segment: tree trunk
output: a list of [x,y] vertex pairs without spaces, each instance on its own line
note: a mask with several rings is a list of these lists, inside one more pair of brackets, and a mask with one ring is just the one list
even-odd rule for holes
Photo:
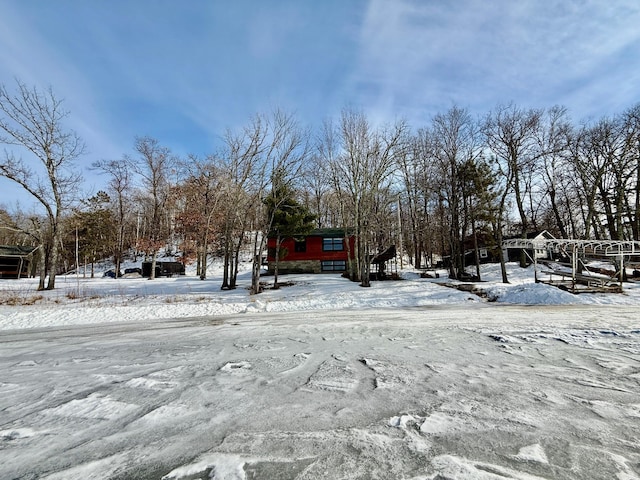
[[481,280],[480,257],[478,241],[476,228],[474,219],[472,219],[471,222],[473,239],[474,243],[475,260],[476,268],[476,273],[478,281],[482,281]]
[[459,230],[457,215],[453,215],[452,220],[452,224],[449,231],[449,233],[450,267],[449,265],[450,278],[458,279],[462,270],[462,255],[460,246],[461,242],[457,233]]
[[123,254],[124,234],[123,228],[121,225],[119,229],[118,228],[117,246],[115,254],[116,254],[115,263],[116,271],[119,272],[121,268],[122,258]]
[[637,161],[635,166],[636,172],[635,184],[634,199],[634,203],[633,218],[631,222],[632,228],[633,240],[637,241],[640,240],[640,151],[636,152],[637,157]]
[[208,236],[205,232],[201,241],[201,247],[200,251],[198,255],[198,273],[200,280],[205,280],[207,276],[207,266],[208,240]]
[[235,288],[232,284],[233,258],[233,233],[232,220],[228,218],[225,222],[224,239],[224,255],[223,278],[221,288],[223,290],[229,290]]
[[559,230],[561,238],[568,238],[565,226],[562,220],[556,200],[556,192],[555,187],[552,187],[549,192],[550,201],[555,220],[556,220],[556,224]]
[[503,240],[502,236],[501,225],[499,224],[496,229],[496,239],[499,249],[499,259],[501,268],[502,282],[505,283],[509,283],[507,273],[505,260],[504,256],[504,252],[502,246],[502,240]]
[[151,270],[149,278],[149,280],[152,280],[156,278],[155,274],[157,259],[157,251],[153,249],[152,253],[151,266]]
[[601,184],[598,189],[599,190],[602,203],[606,220],[606,226],[608,231],[609,237],[613,240],[618,240],[619,232],[618,234],[617,228],[616,215],[614,211],[615,208],[610,198],[610,192],[605,186]]
[[224,257],[223,274],[223,278],[221,288],[222,290],[226,290],[230,289],[229,282],[229,274],[231,267],[230,262],[231,264],[231,252],[229,244],[225,242]]
[[239,266],[239,256],[240,252],[244,239],[244,231],[240,236],[236,245],[235,248],[233,259],[232,269],[230,281],[230,289],[235,289],[237,286],[237,278]]
[[347,254],[347,264],[346,266],[349,279],[353,281],[355,277],[354,271],[355,265],[354,267],[352,259],[356,252],[351,253],[351,243],[347,232],[347,228],[344,226],[344,238],[345,246]]
[[50,261],[49,266],[49,277],[46,289],[49,290],[54,290],[55,286],[56,273],[58,260],[58,243],[60,239],[58,233],[54,232],[50,255],[49,260]]
[[360,286],[365,287],[370,287],[370,259],[369,244],[368,237],[360,246],[361,251],[360,268],[361,266],[360,277]]
[[252,265],[252,284],[250,293],[253,295],[261,293],[262,289],[260,283],[260,254],[254,255]]
[[46,269],[46,249],[44,244],[39,245],[39,255],[38,260],[40,273],[39,271],[39,279],[38,290],[40,291],[45,289],[45,281],[47,272]]
[[261,260],[261,256],[264,246],[264,236],[261,236],[259,243],[258,240],[258,234],[256,234],[254,241],[253,257],[252,268],[252,279],[251,294],[256,294],[261,293],[262,289],[260,285],[260,276]]
[[[521,234],[522,238],[527,238],[528,230],[529,230],[528,221],[524,207],[524,200],[523,202],[519,181],[519,177],[518,170],[514,168],[514,195],[516,199],[516,203],[518,211],[520,216],[521,222]],[[521,249],[520,255],[519,264],[521,268],[525,268],[528,266],[528,262],[527,255],[525,249]]]
[[281,238],[280,234],[277,234],[276,241],[275,257],[274,274],[274,281],[273,286],[274,290],[279,288],[278,281],[279,267],[279,263],[281,243]]

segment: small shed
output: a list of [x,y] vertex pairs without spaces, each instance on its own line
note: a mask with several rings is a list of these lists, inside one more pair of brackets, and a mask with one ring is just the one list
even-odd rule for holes
[[29,267],[33,260],[35,253],[39,247],[27,246],[5,245],[0,245],[0,278],[13,278],[11,279],[25,278],[29,276]]
[[[184,264],[180,262],[168,261],[157,261],[155,267],[155,273],[154,277],[171,277],[174,275],[185,275],[185,268]],[[142,277],[151,277],[152,262],[142,262]]]

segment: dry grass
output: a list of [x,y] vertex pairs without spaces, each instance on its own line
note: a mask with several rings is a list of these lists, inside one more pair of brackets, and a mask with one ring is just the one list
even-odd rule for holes
[[0,305],[9,306],[30,306],[38,303],[43,304],[53,303],[54,304],[60,304],[70,302],[80,302],[95,301],[101,299],[102,295],[95,291],[83,288],[61,289],[57,289],[49,291],[35,292],[29,288],[12,288],[4,290],[0,290]]
[[73,288],[66,291],[64,295],[67,299],[72,300],[85,301],[99,299],[103,297],[97,293],[99,292],[84,288]]
[[44,299],[43,295],[36,294],[34,295],[23,295],[10,292],[5,292],[7,293],[0,296],[0,305],[14,306],[25,305],[33,305],[40,301]]

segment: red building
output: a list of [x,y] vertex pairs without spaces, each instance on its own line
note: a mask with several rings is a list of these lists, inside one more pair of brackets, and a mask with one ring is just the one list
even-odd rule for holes
[[[279,273],[342,273],[348,269],[349,261],[354,259],[355,239],[354,235],[346,236],[344,229],[317,229],[305,236],[284,238],[281,242],[278,269]],[[267,243],[268,249],[268,273],[273,273],[275,268],[276,238],[269,238]]]

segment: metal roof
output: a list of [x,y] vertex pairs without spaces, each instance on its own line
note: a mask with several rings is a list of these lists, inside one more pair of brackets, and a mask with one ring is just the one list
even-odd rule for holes
[[640,255],[640,241],[599,240],[550,239],[529,239],[522,238],[518,239],[503,240],[502,244],[503,248],[544,249],[551,249],[557,251],[576,251],[587,254],[606,256],[635,255]]
[[317,236],[325,238],[341,238],[346,236],[353,235],[350,229],[346,230],[342,228],[324,228],[322,229],[315,229],[310,232],[305,236]]
[[34,253],[39,247],[28,246],[6,245],[0,245],[0,256],[7,257],[25,257],[30,255]]

